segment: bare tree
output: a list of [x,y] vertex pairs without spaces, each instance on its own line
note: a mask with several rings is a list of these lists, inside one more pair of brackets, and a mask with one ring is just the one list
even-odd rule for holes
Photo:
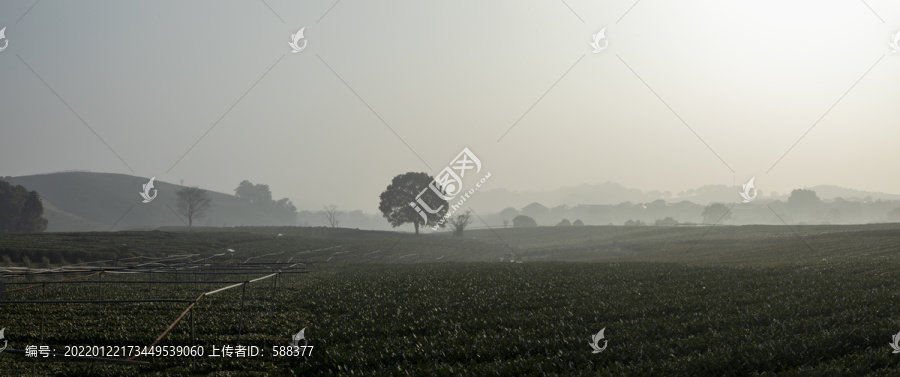
[[507,228],[509,223],[509,220],[504,218],[503,223],[504,228]]
[[211,201],[206,191],[197,187],[187,187],[176,192],[178,197],[177,202],[178,211],[188,219],[189,227],[192,227],[192,223],[194,219],[198,219],[204,215],[212,206]]
[[462,236],[465,229],[471,222],[471,215],[470,211],[466,211],[466,213],[458,216],[454,219],[451,218],[449,222],[454,236]]
[[333,204],[328,205],[324,205],[323,207],[327,220],[326,224],[330,225],[333,228],[335,228],[340,224],[338,219],[340,215],[337,211],[337,205]]

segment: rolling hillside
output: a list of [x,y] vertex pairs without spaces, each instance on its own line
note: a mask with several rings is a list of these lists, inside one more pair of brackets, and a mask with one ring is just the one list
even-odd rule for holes
[[[156,180],[154,185],[158,192],[157,196],[151,203],[143,203],[139,193],[147,178],[121,174],[82,172],[65,172],[52,174],[11,177],[3,179],[15,185],[21,185],[40,194],[44,201],[45,217],[49,221],[48,232],[101,231],[152,228],[186,225],[186,220],[176,214],[176,193],[182,186]],[[290,225],[277,222],[265,212],[232,195],[218,192],[209,192],[213,205],[208,214],[193,223],[200,226]]]

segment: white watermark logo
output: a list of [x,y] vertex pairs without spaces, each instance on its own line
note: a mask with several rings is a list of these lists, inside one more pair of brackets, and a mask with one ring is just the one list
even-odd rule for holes
[[[593,34],[593,41],[590,43],[594,50],[593,53],[600,53],[608,47],[609,43],[605,36],[605,31],[606,27],[603,27],[597,34]],[[602,40],[604,43],[601,47],[600,43]]]
[[[467,170],[476,169],[475,174],[481,171],[481,162],[468,148],[464,148],[451,162],[448,166],[443,169],[432,181],[431,183],[416,196],[415,201],[409,203],[424,220],[424,224],[428,224],[428,218],[425,212],[436,214],[443,208],[443,205],[433,210],[424,200],[422,196],[429,188],[439,197],[445,200],[451,200],[457,196],[462,190],[462,180]],[[458,175],[455,170],[459,171]]]
[[426,213],[436,214],[443,208],[443,204],[435,210],[431,208],[422,197],[430,188],[433,193],[444,200],[449,201],[461,196],[457,204],[450,204],[450,209],[431,230],[436,230],[449,219],[463,204],[470,196],[474,194],[491,175],[490,171],[478,181],[474,187],[465,192],[463,190],[463,179],[467,171],[474,169],[475,175],[482,170],[482,164],[479,158],[466,147],[431,181],[429,185],[416,196],[415,201],[409,203],[424,220],[424,224],[428,224],[428,217]]
[[[444,206],[442,205],[436,209],[433,209],[420,197],[429,189],[427,188],[421,191],[416,197],[416,201],[409,203],[423,219],[426,226],[428,222],[428,217],[425,212],[433,214],[437,214]],[[423,210],[421,207],[424,207],[424,212]]]
[[[152,177],[147,184],[143,184],[142,187],[143,192],[140,192],[140,195],[144,198],[143,203],[148,203],[155,199],[158,190],[154,189],[153,183],[156,177]],[[150,190],[153,190],[153,194],[154,195],[150,196]]]
[[900,43],[900,31],[899,31],[893,35],[891,43],[889,45],[893,48],[892,53],[900,53],[900,45],[897,44]]
[[1,52],[7,48],[9,43],[8,39],[5,37],[5,33],[6,27],[2,27],[4,28],[0,29],[0,40],[3,40],[4,43],[2,47],[0,47],[0,52]]
[[[752,201],[756,198],[757,194],[757,190],[755,189],[754,184],[755,176],[746,184],[742,185],[743,191],[739,194],[744,198],[743,203],[748,203]],[[753,196],[750,195],[750,190],[753,190]]]
[[454,204],[450,204],[450,208],[443,218],[434,226],[431,229],[435,231],[443,224],[447,221],[452,218],[453,214],[459,210],[467,200],[479,190],[486,181],[488,179],[491,177],[491,173],[487,172],[478,182],[477,181],[474,187],[465,192],[461,194],[459,200]]
[[[890,345],[893,349],[892,353],[900,353],[900,332],[898,332],[898,334],[893,335],[892,338],[893,343],[890,343]],[[0,332],[1,335],[3,333],[1,332]]]
[[[463,151],[454,158],[449,165],[442,170],[429,185],[433,192],[445,200],[453,200],[462,190],[462,179],[465,175],[465,171],[475,168],[477,174],[481,169],[481,162],[468,148],[464,148]],[[459,170],[458,176],[454,170]],[[473,167],[468,165],[473,163]]]
[[[291,34],[291,41],[289,45],[293,50],[290,52],[295,53],[301,52],[307,45],[307,41],[304,37],[303,33],[305,28],[305,25],[295,34]],[[302,39],[303,41],[303,45],[299,47],[298,42]]]
[[[604,335],[605,327],[596,334],[592,336],[592,342],[588,344],[593,349],[592,353],[598,353],[602,352],[606,349],[609,341],[604,339]],[[599,347],[599,340],[604,340],[604,344],[603,348]]]

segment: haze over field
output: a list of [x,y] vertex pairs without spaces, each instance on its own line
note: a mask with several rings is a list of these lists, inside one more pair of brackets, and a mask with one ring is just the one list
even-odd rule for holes
[[885,0],[801,1],[515,0],[489,1],[240,0],[20,0],[0,2],[0,297],[0,371],[7,375],[512,375],[517,376],[900,375],[900,179],[895,165],[900,159],[900,2]]
[[[275,197],[289,197],[299,209],[318,209],[326,202],[375,214],[378,195],[395,175],[414,170],[436,174],[464,147],[470,148],[493,175],[486,189],[533,192],[614,182],[638,190],[676,193],[709,185],[738,186],[753,176],[760,191],[785,194],[796,188],[831,185],[872,192],[900,194],[900,176],[892,173],[900,152],[894,145],[900,134],[894,123],[900,114],[900,54],[891,54],[890,37],[900,29],[900,4],[886,1],[724,3],[710,0],[690,3],[551,1],[421,3],[416,1],[360,2],[229,1],[64,2],[48,1],[0,3],[0,27],[6,27],[7,49],[0,53],[0,174],[18,176],[75,169],[133,175],[230,193],[241,179],[269,184]],[[309,47],[293,55],[287,42],[302,27]],[[591,36],[604,27],[610,48],[593,54]]]

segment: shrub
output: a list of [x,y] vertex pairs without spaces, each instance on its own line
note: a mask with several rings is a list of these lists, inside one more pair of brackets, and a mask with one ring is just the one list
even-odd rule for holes
[[655,221],[655,225],[658,226],[675,226],[679,223],[671,217],[667,217],[664,219],[659,219]]
[[532,218],[528,216],[524,215],[517,215],[513,220],[513,228],[532,227],[537,227],[536,221]]

